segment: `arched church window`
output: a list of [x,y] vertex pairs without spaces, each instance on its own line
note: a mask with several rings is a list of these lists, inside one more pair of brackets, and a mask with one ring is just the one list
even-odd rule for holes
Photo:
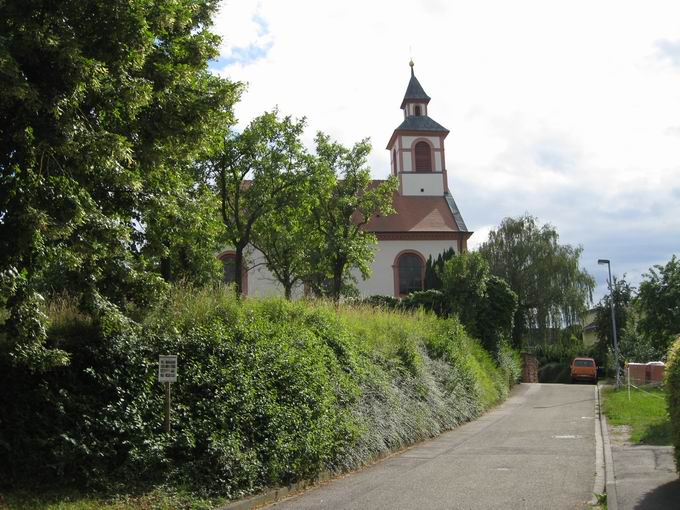
[[417,105],[415,107],[415,114],[416,116],[420,116],[422,115],[421,110],[421,106]]
[[421,257],[414,253],[405,253],[400,256],[397,262],[398,278],[398,292],[400,296],[404,296],[410,294],[411,292],[423,290],[424,266]]
[[415,167],[417,172],[432,172],[432,158],[431,149],[429,144],[423,141],[420,141],[415,146]]
[[235,254],[228,254],[221,257],[223,265],[223,281],[228,284],[230,283],[234,283],[236,279],[236,273]]
[[393,171],[396,176],[397,172],[397,154],[396,149],[393,149],[393,155],[392,153],[393,159]]

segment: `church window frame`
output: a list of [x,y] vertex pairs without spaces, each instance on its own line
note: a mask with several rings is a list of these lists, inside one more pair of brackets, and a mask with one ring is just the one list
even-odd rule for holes
[[415,116],[422,116],[422,109],[420,105],[415,105]]
[[435,172],[434,155],[434,149],[430,140],[423,138],[421,138],[414,141],[412,152],[413,162],[412,162],[414,171],[418,173],[431,173]]
[[[425,270],[426,261],[424,256],[416,250],[408,249],[398,253],[394,260],[393,268],[394,278],[394,297],[401,298],[405,297],[412,292],[424,290]],[[419,280],[419,284],[414,284],[413,277],[413,273],[414,267],[409,267],[401,264],[404,263],[411,263],[417,260],[420,272]],[[407,281],[410,277],[411,281]]]
[[[235,283],[235,264],[236,252],[233,250],[227,250],[220,253],[217,257],[222,263],[223,267],[222,282],[226,284]],[[244,260],[241,274],[242,288],[242,293],[244,296],[248,294],[248,271]],[[227,267],[226,269],[227,261],[233,261],[234,265],[233,272],[233,280],[227,281],[226,277]]]

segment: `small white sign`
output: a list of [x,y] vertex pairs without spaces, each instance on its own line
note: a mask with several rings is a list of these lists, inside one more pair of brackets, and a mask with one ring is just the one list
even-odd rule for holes
[[158,376],[159,382],[176,382],[177,378],[177,355],[159,355],[159,369]]

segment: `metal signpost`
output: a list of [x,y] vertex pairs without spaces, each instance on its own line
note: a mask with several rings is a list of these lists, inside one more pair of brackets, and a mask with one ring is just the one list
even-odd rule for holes
[[160,382],[165,384],[165,432],[170,433],[171,428],[170,421],[171,383],[176,382],[177,378],[177,355],[159,355],[159,367],[158,378]]

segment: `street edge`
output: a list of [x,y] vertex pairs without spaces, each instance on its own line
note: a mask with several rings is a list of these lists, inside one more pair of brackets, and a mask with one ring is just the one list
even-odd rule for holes
[[617,496],[613,457],[611,446],[611,441],[608,428],[606,416],[601,412],[601,385],[598,384],[597,390],[598,396],[598,414],[600,418],[600,428],[602,440],[604,456],[605,478],[605,488],[607,496],[607,508],[610,510],[618,510],[618,501]]
[[603,494],[606,490],[606,473],[605,462],[604,443],[602,427],[600,388],[598,384],[595,389],[596,397],[596,410],[594,423],[595,429],[595,477],[593,491],[593,497],[589,503],[590,506],[597,506],[598,502],[597,495]]

